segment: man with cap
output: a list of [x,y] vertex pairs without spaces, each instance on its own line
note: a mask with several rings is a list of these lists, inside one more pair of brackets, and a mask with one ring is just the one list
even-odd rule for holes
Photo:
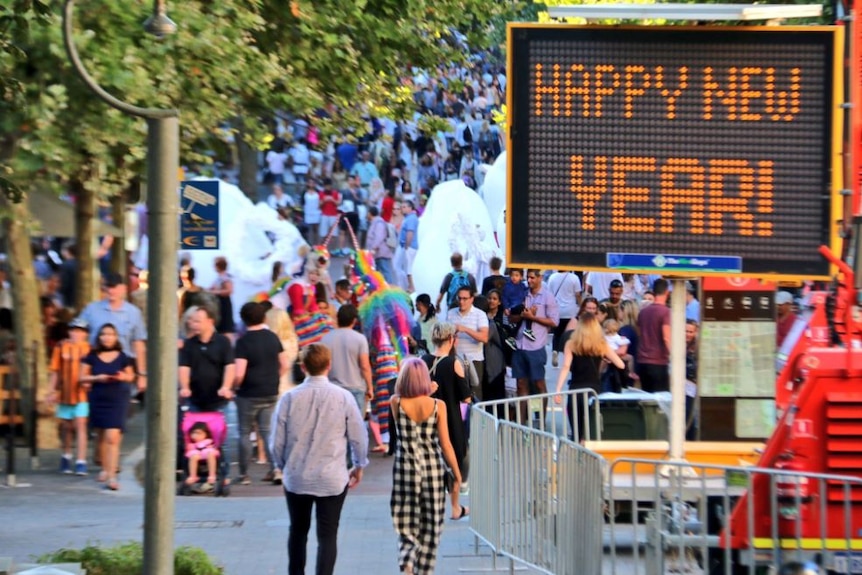
[[786,291],[777,291],[775,301],[777,309],[777,321],[776,342],[777,348],[781,347],[786,337],[792,328],[796,320],[796,315],[793,311],[793,298],[792,294]]
[[72,457],[72,439],[75,435],[77,455],[74,466],[74,474],[83,476],[87,474],[87,423],[89,415],[88,391],[90,383],[81,383],[79,378],[81,360],[88,355],[90,348],[88,341],[88,323],[80,318],[76,318],[69,323],[69,337],[54,347],[50,368],[50,392],[46,399],[50,403],[57,403],[56,415],[60,422],[60,430],[63,451],[60,462],[60,473],[73,474]]
[[115,326],[123,352],[134,360],[137,377],[137,388],[140,393],[146,389],[146,356],[145,343],[147,339],[147,333],[140,309],[127,301],[127,288],[120,274],[110,273],[104,275],[102,290],[105,295],[104,299],[89,303],[78,317],[90,325],[90,344],[94,345],[102,326],[109,323]]

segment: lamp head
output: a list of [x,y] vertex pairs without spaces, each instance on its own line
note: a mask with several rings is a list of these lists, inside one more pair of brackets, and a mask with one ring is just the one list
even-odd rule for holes
[[177,29],[177,25],[162,11],[154,14],[147,19],[144,24],[144,29],[149,33],[159,38],[174,34]]

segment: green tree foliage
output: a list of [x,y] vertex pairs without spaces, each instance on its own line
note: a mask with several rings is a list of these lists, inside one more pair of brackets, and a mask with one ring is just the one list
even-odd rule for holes
[[[223,125],[242,117],[248,137],[261,141],[267,127],[257,120],[277,109],[298,114],[327,108],[333,121],[358,124],[362,114],[403,107],[397,91],[401,74],[412,66],[430,68],[466,57],[451,31],[462,30],[473,45],[483,44],[488,21],[496,12],[494,0],[314,0],[237,0],[168,2],[168,13],[178,25],[177,34],[159,40],[143,32],[141,24],[150,13],[152,2],[146,0],[80,0],[75,7],[75,41],[88,72],[109,92],[128,103],[148,107],[177,107],[180,111],[183,161],[207,160],[199,152],[213,147],[211,140],[224,137]],[[13,134],[19,146],[13,165],[22,180],[63,187],[74,181],[104,197],[122,191],[141,170],[145,154],[145,123],[108,107],[91,94],[71,69],[63,49],[59,1],[48,16],[51,25],[35,29],[13,65],[14,77],[23,78],[22,100],[0,102],[0,134]]]

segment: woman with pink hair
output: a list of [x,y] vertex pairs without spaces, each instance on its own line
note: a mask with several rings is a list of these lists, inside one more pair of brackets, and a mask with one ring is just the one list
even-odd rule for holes
[[[447,408],[444,402],[430,397],[436,386],[432,383],[427,365],[421,359],[411,358],[404,361],[396,385],[396,394],[391,398],[392,412],[398,432],[393,474],[393,485],[390,504],[393,521],[399,540],[399,567],[402,572],[416,575],[433,573],[445,509],[445,490],[449,488],[452,505],[452,519],[457,520],[468,515],[470,509],[459,504],[460,468],[450,441],[446,415]],[[447,486],[443,458],[451,470],[452,482]]]

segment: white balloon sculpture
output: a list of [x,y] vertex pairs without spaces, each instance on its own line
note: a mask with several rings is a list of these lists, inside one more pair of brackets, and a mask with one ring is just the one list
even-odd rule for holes
[[460,252],[464,259],[464,269],[475,276],[479,285],[488,272],[488,261],[495,255],[501,255],[494,238],[493,227],[486,205],[476,192],[469,188],[459,179],[438,184],[433,190],[425,210],[419,221],[418,238],[419,248],[414,262],[413,277],[416,293],[428,293],[434,302],[444,277],[451,269],[449,258],[453,252]]
[[[302,258],[298,253],[301,246],[307,245],[298,230],[293,224],[279,219],[277,213],[264,203],[254,204],[238,187],[223,181],[219,181],[219,250],[180,250],[190,256],[191,264],[196,273],[196,283],[206,289],[212,285],[217,275],[213,263],[216,257],[223,256],[228,260],[228,271],[233,279],[234,289],[232,298],[236,321],[240,307],[257,294],[270,289],[273,263],[282,262],[285,275],[300,269]],[[171,265],[167,262],[152,262],[158,265]]]

